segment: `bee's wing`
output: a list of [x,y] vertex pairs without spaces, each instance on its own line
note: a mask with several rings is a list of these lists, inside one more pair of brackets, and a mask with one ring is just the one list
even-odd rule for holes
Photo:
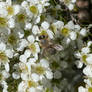
[[54,44],[54,48],[58,51],[59,51],[63,50],[63,46],[58,44],[56,44],[55,46]]

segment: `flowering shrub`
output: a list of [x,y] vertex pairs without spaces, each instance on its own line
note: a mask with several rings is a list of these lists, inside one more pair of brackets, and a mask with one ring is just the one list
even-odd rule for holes
[[85,25],[83,27],[71,13],[73,10],[76,11],[76,0],[15,0],[0,0],[0,92],[92,92],[92,41],[89,39],[85,41],[84,39],[89,37],[90,32],[91,24]]

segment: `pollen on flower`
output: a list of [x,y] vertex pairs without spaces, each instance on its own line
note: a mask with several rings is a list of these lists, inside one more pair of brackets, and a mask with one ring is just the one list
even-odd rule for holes
[[29,82],[28,80],[28,87],[37,87],[37,83],[35,83],[35,82],[30,80]]
[[92,92],[92,87],[89,87],[88,90],[88,92]]
[[17,39],[16,38],[14,35],[10,35],[8,38],[8,42],[13,45],[16,44]]
[[85,64],[86,62],[87,55],[82,55],[82,60]]
[[8,59],[8,58],[4,52],[0,52],[0,61],[2,62],[3,61],[7,61]]
[[68,28],[64,28],[61,30],[61,34],[65,36],[68,36],[69,33],[69,29]]
[[30,49],[32,53],[36,53],[36,49],[35,44],[30,44],[29,46],[29,50]]
[[37,14],[38,12],[38,10],[36,6],[31,6],[29,7],[30,11],[34,14]]
[[40,75],[43,74],[44,74],[45,70],[44,67],[40,66],[38,66],[35,68],[35,72]]
[[19,68],[20,66],[20,71],[28,71],[28,67],[24,64],[20,64]]
[[18,22],[24,22],[26,18],[25,14],[18,14],[17,17]]
[[7,9],[9,15],[12,15],[14,12],[14,10],[12,6],[8,6]]
[[2,17],[0,17],[0,27],[5,27],[7,24],[7,19],[6,19]]

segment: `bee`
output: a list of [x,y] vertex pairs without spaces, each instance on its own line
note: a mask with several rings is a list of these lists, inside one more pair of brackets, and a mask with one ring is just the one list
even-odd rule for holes
[[40,43],[40,47],[41,45],[43,52],[42,50],[42,54],[43,56],[48,55],[54,55],[58,52],[56,51],[60,51],[64,49],[63,48],[62,46],[58,44],[54,44],[52,41],[52,40],[49,39],[48,35],[43,34],[39,36]]

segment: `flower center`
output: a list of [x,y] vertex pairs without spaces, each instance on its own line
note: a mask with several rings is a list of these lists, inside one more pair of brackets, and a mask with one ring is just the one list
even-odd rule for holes
[[39,75],[44,74],[45,70],[44,67],[40,66],[37,66],[35,69],[36,73],[39,74]]
[[29,44],[29,47],[32,53],[36,53],[36,49],[35,44],[31,44],[30,46]]
[[87,55],[83,55],[82,57],[82,61],[86,63],[86,61]]
[[26,18],[27,17],[23,14],[18,14],[17,16],[18,22],[24,22]]
[[61,34],[65,35],[63,36],[68,36],[69,32],[69,29],[65,28],[64,27],[61,31]]
[[14,35],[10,35],[8,38],[8,42],[13,45],[14,44],[17,42],[16,37]]
[[5,27],[7,24],[7,20],[5,18],[1,17],[0,18],[0,25],[1,27]]
[[92,92],[92,87],[89,87],[88,90],[88,92]]
[[31,87],[37,87],[37,83],[35,83],[35,82],[30,80],[29,82],[28,80],[28,86]]
[[12,6],[8,6],[7,9],[9,15],[12,15],[14,12],[14,10]]
[[37,14],[38,12],[38,10],[36,6],[31,6],[29,7],[30,11],[34,14]]
[[8,58],[4,52],[0,52],[0,61],[2,62],[3,61],[7,61],[8,59]]

